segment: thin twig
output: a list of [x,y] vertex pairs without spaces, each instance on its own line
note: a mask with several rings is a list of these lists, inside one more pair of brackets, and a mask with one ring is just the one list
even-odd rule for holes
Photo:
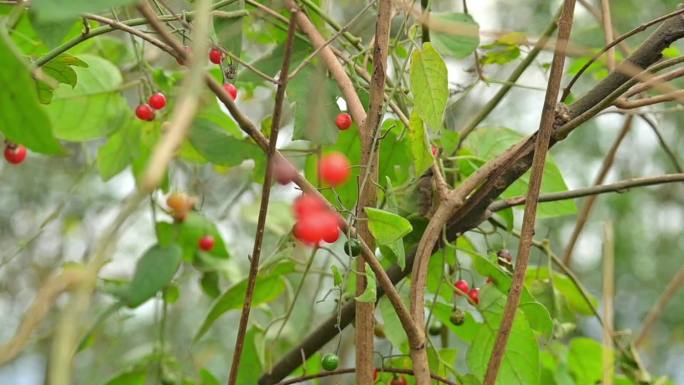
[[642,98],[634,100],[625,100],[619,99],[615,101],[615,106],[624,109],[633,109],[651,105],[658,104],[671,101],[677,101],[681,104],[684,104],[684,90],[677,90],[664,94],[646,98]]
[[483,385],[495,385],[497,377],[517,310],[521,295],[533,237],[536,218],[536,213],[547,151],[551,140],[551,134],[554,129],[555,111],[565,60],[565,47],[570,35],[572,27],[575,0],[564,0],[563,11],[559,20],[559,30],[556,48],[551,67],[550,76],[534,153],[522,227],[514,274],[501,322],[484,378]]
[[[540,195],[539,202],[551,202],[599,195],[609,193],[622,193],[632,188],[659,185],[663,184],[684,182],[684,173],[678,173],[674,174],[668,174],[651,177],[645,177],[628,179],[613,183],[571,190]],[[524,204],[525,197],[516,197],[494,202],[489,206],[488,210],[492,212],[497,212],[512,207]]]
[[638,116],[648,124],[653,131],[661,147],[666,154],[669,158],[675,170],[680,173],[684,172],[684,169],[680,163],[676,155],[667,142],[664,138],[657,125],[652,119],[645,114],[639,114]]
[[[611,15],[610,6],[610,0],[601,0],[601,16],[602,24],[604,32],[604,38],[607,45],[611,43],[614,39],[614,32]],[[615,50],[612,46],[607,52],[607,66],[610,71],[614,70],[616,63],[615,54]]]
[[[599,186],[603,184],[613,164],[616,157],[617,151],[632,126],[633,116],[628,114],[621,129],[608,152],[604,158],[598,173],[593,183],[594,186]],[[563,254],[563,261],[566,265],[570,265],[571,258],[578,239],[588,219],[596,199],[596,196],[590,196],[584,204],[578,216],[570,238]]]
[[615,277],[614,262],[615,254],[614,235],[612,222],[607,222],[604,226],[603,269],[603,317],[604,321],[602,329],[603,339],[602,361],[603,367],[603,378],[602,385],[613,385],[614,373],[614,355],[612,349],[613,345],[614,293],[615,289],[614,284]]
[[272,173],[282,111],[288,79],[289,70],[296,27],[294,19],[297,14],[297,10],[293,8],[289,27],[276,95],[267,155],[267,161],[265,175],[262,190],[260,209],[258,217],[256,235],[251,259],[246,291],[242,309],[230,372],[227,385],[235,385],[238,377],[239,366],[245,338],[259,266],[259,262],[264,234],[273,175]]
[[[347,368],[343,369],[339,369],[334,371],[322,372],[290,379],[290,380],[280,382],[274,385],[291,385],[315,379],[345,374],[353,373],[357,370],[354,368]],[[377,368],[378,372],[382,372],[399,374],[414,375],[413,370],[382,367],[383,368]],[[458,384],[440,376],[431,374],[430,377],[435,381],[449,385],[458,385]]]

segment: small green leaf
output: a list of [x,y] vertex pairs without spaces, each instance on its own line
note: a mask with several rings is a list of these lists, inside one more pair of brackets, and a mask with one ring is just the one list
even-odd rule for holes
[[603,358],[602,354],[603,349],[600,343],[591,339],[581,337],[572,339],[569,344],[568,360],[568,367],[571,374],[574,378],[577,385],[593,385],[599,383],[603,376],[603,370],[602,366]]
[[341,286],[343,282],[343,277],[341,273],[340,272],[338,267],[332,264],[331,269],[333,276],[333,280],[334,286]]
[[398,215],[382,210],[366,206],[365,211],[368,217],[368,225],[370,231],[378,243],[384,245],[388,245],[400,239],[411,232],[413,228],[410,222],[406,219]]
[[214,222],[196,212],[190,212],[183,222],[178,223],[158,222],[156,228],[160,244],[175,243],[181,246],[183,251],[183,259],[187,261],[194,261],[198,253],[198,242],[200,238],[206,235],[213,236],[215,243],[214,248],[210,251],[206,252],[202,252],[203,255],[221,259],[228,259],[230,256],[220,233]]
[[447,67],[439,53],[433,48],[431,44],[426,43],[421,50],[415,50],[412,55],[410,73],[411,91],[414,97],[414,111],[428,126],[433,132],[437,132],[441,131],[443,124],[443,119],[448,97],[448,88]]
[[134,371],[123,373],[109,380],[105,385],[145,385],[146,381],[146,370],[137,370]]
[[138,261],[133,278],[129,284],[125,293],[125,302],[131,309],[140,305],[156,295],[159,291],[169,284],[179,267],[181,262],[181,248],[174,244],[169,246],[164,246],[156,245],[147,250]]
[[[41,67],[42,72],[52,81],[69,85],[73,88],[77,83],[77,73],[71,66],[86,67],[89,65],[73,55],[66,54],[62,54]],[[40,102],[44,104],[49,104],[52,100],[54,93],[54,88],[43,80],[35,79],[37,89]]]
[[338,91],[333,81],[327,77],[323,68],[319,66],[315,68],[306,67],[289,83],[287,95],[295,104],[294,130],[292,140],[303,139],[318,144],[328,144],[336,142],[339,131],[333,123],[336,115],[339,111],[336,101]]
[[410,145],[411,152],[415,169],[415,175],[421,175],[432,166],[434,159],[432,155],[430,146],[423,122],[414,110],[410,117],[408,138]]
[[108,180],[126,168],[136,156],[140,147],[140,132],[141,124],[133,120],[126,124],[108,138],[107,142],[99,148],[97,159],[97,168],[103,180]]
[[46,154],[57,154],[62,153],[63,149],[53,134],[50,120],[38,101],[35,87],[28,68],[28,64],[19,59],[15,53],[11,42],[5,33],[0,32],[0,62],[2,66],[0,73],[0,109],[3,113],[0,122],[0,132],[4,133],[7,139],[24,145],[31,150]]
[[199,385],[221,385],[221,384],[217,378],[210,372],[206,369],[201,369],[199,373],[200,375],[200,381]]
[[113,7],[117,7],[135,3],[135,0],[71,0],[67,1],[55,0],[33,0],[32,7],[37,13],[39,21],[46,21],[61,20],[73,18],[87,12],[95,12],[109,9]]
[[382,297],[378,302],[378,307],[383,320],[384,331],[387,338],[395,348],[400,349],[407,341],[406,334],[396,313],[393,306],[387,298],[388,297]]
[[431,40],[435,47],[441,54],[458,58],[464,58],[473,53],[479,44],[479,26],[470,15],[462,13],[446,13],[434,12],[430,15],[432,23],[437,27],[431,29]]
[[205,294],[212,298],[217,298],[221,294],[219,284],[219,277],[216,272],[212,271],[213,272],[205,272],[202,276],[200,280],[200,284],[202,289]]
[[366,287],[363,293],[355,298],[357,302],[375,303],[377,296],[376,277],[369,265],[365,263]]
[[[283,261],[267,271],[261,271],[257,279],[251,306],[257,306],[263,303],[269,302],[279,297],[286,287],[282,275],[287,274],[295,270],[292,261]],[[243,280],[230,288],[222,295],[218,299],[213,305],[194,338],[195,341],[202,337],[219,317],[229,311],[238,309],[242,307],[247,285],[247,280]]]
[[236,166],[248,159],[255,159],[259,157],[264,157],[262,151],[253,143],[245,139],[239,139],[231,135],[209,120],[203,119],[198,119],[194,121],[189,134],[189,140],[193,147],[205,158],[212,163],[223,166]]
[[171,304],[175,303],[178,299],[180,295],[180,290],[178,286],[173,284],[171,284],[164,290],[163,295],[164,301],[169,304]]

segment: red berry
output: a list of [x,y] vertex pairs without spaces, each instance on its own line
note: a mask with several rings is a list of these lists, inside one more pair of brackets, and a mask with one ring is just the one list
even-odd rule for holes
[[456,293],[460,295],[463,294],[468,294],[469,292],[469,286],[466,280],[460,279],[454,283],[454,286],[456,290]]
[[11,164],[18,164],[22,163],[25,159],[27,155],[27,149],[22,145],[6,145],[4,152],[4,156],[7,162]]
[[200,238],[198,242],[198,246],[201,250],[206,251],[210,251],[214,248],[215,242],[214,238],[210,235],[206,235],[201,238]]
[[323,235],[322,238],[325,242],[329,243],[333,243],[338,240],[340,235],[340,231],[338,225],[338,218],[336,213],[331,211],[326,211],[324,216],[320,218],[324,221],[319,225],[322,227],[322,231]]
[[225,83],[223,86],[224,90],[228,93],[232,100],[234,100],[237,98],[237,94],[238,92],[236,86],[231,83]]
[[432,146],[431,148],[431,152],[434,157],[438,157],[440,152],[439,148],[435,147],[437,146]]
[[469,300],[476,305],[479,304],[479,288],[472,288],[468,293]]
[[136,108],[135,113],[137,117],[141,120],[147,121],[151,121],[154,120],[155,116],[154,110],[147,104],[141,104]]
[[294,215],[297,219],[301,219],[315,213],[323,211],[326,209],[325,203],[319,198],[310,194],[303,194],[295,200],[293,206]]
[[297,175],[297,171],[292,164],[285,159],[279,158],[274,160],[273,167],[273,175],[277,182],[282,185],[286,185],[293,181]]
[[395,377],[391,380],[390,385],[407,385],[407,382],[404,376],[397,376],[399,377]]
[[349,177],[351,173],[351,167],[349,161],[346,156],[338,152],[334,152],[324,156],[321,160],[319,167],[319,174],[321,179],[327,184],[331,186],[337,186],[345,182]]
[[216,64],[220,64],[223,60],[223,52],[217,48],[212,48],[209,53],[209,59],[212,63]]
[[337,115],[335,122],[336,126],[341,130],[345,130],[349,128],[351,126],[352,122],[352,118],[350,114],[346,113],[341,113]]
[[157,92],[149,97],[148,102],[149,105],[153,108],[157,110],[164,108],[166,105],[166,98],[164,94],[160,92]]

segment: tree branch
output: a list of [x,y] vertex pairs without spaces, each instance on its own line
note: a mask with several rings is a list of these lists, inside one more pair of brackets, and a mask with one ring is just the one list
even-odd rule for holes
[[[235,385],[238,377],[239,366],[245,338],[258,271],[261,251],[266,222],[273,175],[273,167],[282,111],[289,74],[289,70],[296,27],[295,21],[291,19],[289,25],[283,60],[279,77],[279,83],[276,91],[274,111],[272,116],[271,131],[267,153],[267,161],[260,205],[260,209],[257,222],[257,227],[253,250],[250,261],[250,265],[245,296],[243,303],[236,342],[227,385]],[[291,18],[296,17],[298,11],[293,8]]]
[[504,356],[508,340],[518,308],[524,282],[534,231],[538,201],[546,158],[550,143],[556,116],[555,112],[565,60],[565,49],[571,33],[574,13],[575,0],[565,0],[562,13],[559,21],[559,32],[550,72],[548,86],[545,98],[539,130],[536,140],[531,172],[522,226],[521,235],[512,282],[497,335],[482,385],[494,385]]
[[640,347],[649,335],[656,321],[660,316],[673,296],[684,284],[684,265],[668,283],[666,289],[660,296],[648,313],[646,317],[641,330],[637,336],[634,343],[636,347]]

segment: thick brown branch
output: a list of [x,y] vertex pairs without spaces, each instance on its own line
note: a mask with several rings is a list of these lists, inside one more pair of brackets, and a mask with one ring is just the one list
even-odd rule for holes
[[556,105],[559,94],[565,59],[565,48],[571,32],[575,5],[575,0],[564,0],[563,11],[559,20],[559,32],[551,68],[549,81],[544,103],[540,125],[536,141],[521,233],[514,274],[498,332],[484,378],[483,385],[494,385],[505,353],[508,340],[517,311],[520,300],[533,239],[538,201],[546,158],[556,117]]
[[[267,161],[263,185],[255,240],[250,262],[250,267],[245,295],[243,303],[236,342],[227,385],[234,385],[237,380],[242,351],[244,347],[244,343],[258,272],[261,250],[265,228],[272,182],[272,173],[282,111],[289,74],[289,69],[296,27],[294,20],[290,20],[282,65],[280,70],[279,81],[276,92],[274,111],[272,117],[271,131],[267,153]],[[293,10],[293,17],[297,15],[297,10]]]

